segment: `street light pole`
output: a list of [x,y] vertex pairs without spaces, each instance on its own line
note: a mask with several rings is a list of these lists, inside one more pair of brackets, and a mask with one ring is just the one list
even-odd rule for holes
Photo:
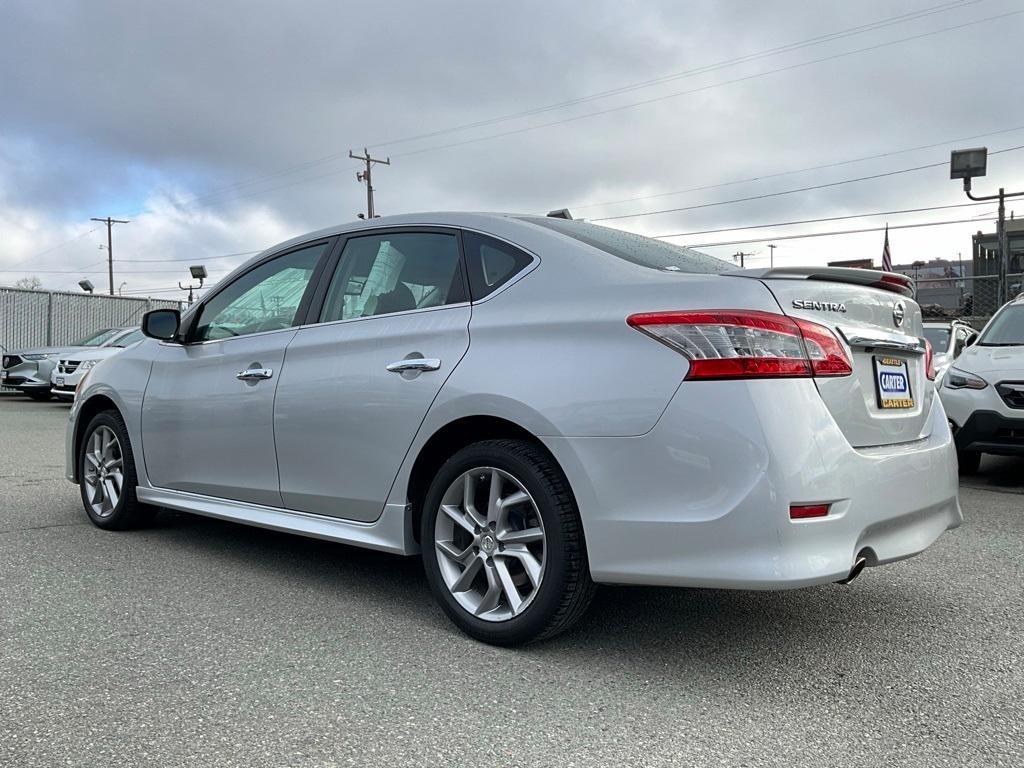
[[998,200],[997,243],[999,253],[997,299],[1000,307],[1007,301],[1006,277],[1008,272],[1009,252],[1008,239],[1005,224],[1005,198],[1024,196],[1024,191],[1020,192],[1006,193],[1004,188],[1000,188],[997,195],[978,196],[971,193],[972,177],[987,175],[987,148],[967,149],[969,150],[955,150],[951,153],[950,178],[962,178],[964,191],[967,197],[974,201]]

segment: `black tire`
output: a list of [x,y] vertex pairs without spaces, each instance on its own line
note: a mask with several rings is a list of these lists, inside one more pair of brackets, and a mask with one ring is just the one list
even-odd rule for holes
[[53,394],[48,390],[37,390],[27,389],[22,392],[31,399],[35,401],[43,402],[51,400]]
[[[86,426],[79,444],[77,460],[80,493],[85,510],[93,525],[106,530],[125,530],[144,526],[151,522],[157,513],[157,508],[139,502],[136,495],[137,479],[133,453],[127,429],[120,414],[114,410],[105,410],[94,416]],[[110,429],[117,438],[120,448],[123,478],[119,498],[111,511],[103,516],[94,512],[89,496],[89,490],[85,480],[87,469],[86,454],[92,435],[103,426]]]
[[958,449],[957,454],[959,469],[959,474],[964,475],[972,475],[978,472],[982,454],[975,451],[959,451]]
[[[583,531],[577,506],[567,480],[561,470],[548,454],[533,444],[522,440],[502,439],[478,442],[458,451],[439,470],[426,495],[421,524],[422,553],[427,579],[435,598],[452,621],[467,634],[486,643],[504,646],[522,645],[552,637],[568,629],[584,614],[594,595],[595,585],[591,579]],[[543,524],[545,539],[543,574],[534,597],[522,613],[501,622],[483,620],[473,615],[456,601],[444,581],[435,551],[435,523],[445,491],[463,474],[478,467],[492,467],[507,472],[518,480],[534,499]]]

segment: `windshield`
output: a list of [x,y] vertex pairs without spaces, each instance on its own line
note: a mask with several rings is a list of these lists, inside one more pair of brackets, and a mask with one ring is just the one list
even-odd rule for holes
[[108,346],[121,347],[127,347],[139,341],[144,338],[144,335],[140,329],[135,329],[113,340]]
[[995,316],[980,338],[978,343],[983,346],[1011,346],[1024,345],[1024,304],[1017,303],[1006,307]]
[[522,217],[525,221],[554,230],[626,261],[653,269],[702,274],[715,274],[735,269],[734,265],[698,251],[633,233],[592,224],[587,222],[545,217]]
[[112,329],[105,329],[74,344],[73,346],[100,346],[105,342],[112,338],[117,334],[121,332],[121,329],[114,328]]
[[939,327],[928,327],[926,326],[923,331],[925,337],[930,343],[933,349],[937,353],[945,353],[948,348],[951,331],[949,328]]

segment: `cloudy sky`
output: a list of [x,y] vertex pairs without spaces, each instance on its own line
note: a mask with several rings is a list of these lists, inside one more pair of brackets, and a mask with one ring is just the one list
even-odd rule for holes
[[[49,288],[72,289],[82,276],[105,288],[105,229],[88,220],[95,215],[132,219],[114,230],[116,281],[125,291],[167,296],[191,263],[205,263],[215,279],[253,252],[305,231],[353,219],[366,203],[347,150],[367,146],[393,163],[375,168],[378,213],[458,209],[540,212],[562,207],[591,219],[684,208],[665,213],[609,219],[606,224],[673,239],[725,258],[742,249],[755,267],[767,262],[772,241],[777,263],[823,263],[827,260],[881,256],[881,232],[790,240],[787,235],[966,219],[967,223],[892,231],[895,262],[967,255],[972,231],[992,229],[990,205],[701,234],[689,233],[818,218],[963,204],[966,199],[944,165],[953,146],[989,146],[989,174],[976,188],[1024,188],[1024,148],[1024,110],[1020,97],[1024,4],[1019,0],[870,0],[811,3],[795,0],[699,0],[651,2],[382,2],[210,0],[160,3],[143,0],[5,0],[0,5],[0,285],[34,274]],[[935,164],[940,166],[832,186],[836,182]]]

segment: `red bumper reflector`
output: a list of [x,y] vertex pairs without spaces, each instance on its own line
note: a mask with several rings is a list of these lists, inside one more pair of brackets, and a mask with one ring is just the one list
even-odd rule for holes
[[802,519],[823,517],[828,515],[830,508],[830,504],[816,504],[812,505],[790,505],[790,519]]

